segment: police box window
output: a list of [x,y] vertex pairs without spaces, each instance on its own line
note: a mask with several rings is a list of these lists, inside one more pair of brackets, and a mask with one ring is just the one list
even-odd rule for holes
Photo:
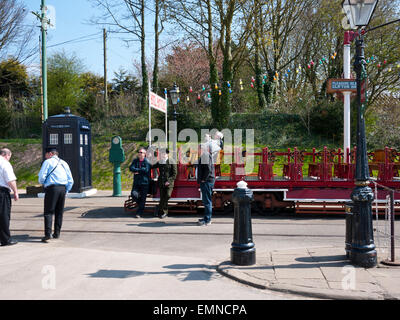
[[85,134],[85,145],[88,145],[88,136],[89,135]]
[[83,134],[80,134],[80,145],[83,145]]
[[50,134],[49,139],[49,144],[52,145],[58,145],[58,134]]
[[64,144],[72,144],[72,133],[65,133],[64,136]]

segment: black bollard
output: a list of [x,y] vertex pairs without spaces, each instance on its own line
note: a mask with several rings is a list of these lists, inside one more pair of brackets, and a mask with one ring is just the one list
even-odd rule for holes
[[237,188],[234,191],[232,195],[232,200],[234,204],[234,232],[231,250],[231,263],[238,265],[254,265],[256,262],[255,246],[253,242],[252,236],[251,213],[251,201],[253,201],[253,192],[247,188],[247,184],[243,181],[240,181]]

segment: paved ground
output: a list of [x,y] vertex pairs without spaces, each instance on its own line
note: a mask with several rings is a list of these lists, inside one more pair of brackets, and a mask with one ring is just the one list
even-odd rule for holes
[[344,233],[345,229],[343,217],[300,217],[290,216],[268,217],[253,216],[253,237],[256,247],[257,265],[245,267],[231,265],[229,257],[233,233],[233,216],[215,216],[212,225],[205,227],[196,226],[198,215],[176,214],[163,220],[148,215],[136,220],[122,209],[125,198],[110,197],[112,191],[99,191],[96,195],[83,199],[67,199],[62,238],[45,245],[39,241],[43,234],[43,199],[33,198],[21,198],[17,203],[13,202],[11,228],[13,237],[20,242],[14,246],[0,248],[0,299],[173,299],[223,300],[324,299],[400,299],[400,268],[380,266],[372,269],[354,268],[344,258]]

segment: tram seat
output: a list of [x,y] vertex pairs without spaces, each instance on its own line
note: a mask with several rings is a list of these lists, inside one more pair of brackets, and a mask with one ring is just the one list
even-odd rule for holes
[[345,163],[335,163],[334,166],[334,176],[341,179],[351,180],[354,178],[355,172],[355,164],[349,163],[351,164]]
[[[318,177],[319,179],[323,179],[324,177],[324,164],[322,163],[310,163],[308,169],[308,176],[311,177]],[[327,165],[326,179],[331,179],[332,175],[333,162],[332,164],[330,161]]]
[[220,150],[217,156],[215,166],[215,177],[220,176],[222,175],[221,170],[221,163],[224,156],[224,151],[222,150]]
[[303,164],[301,163],[296,164],[292,163],[288,163],[290,164],[284,164],[283,171],[283,177],[294,180],[301,180],[303,177],[302,168]]
[[376,176],[380,177],[382,173],[381,171],[384,169],[383,166],[385,162],[385,150],[379,149],[377,150],[375,150],[373,154],[372,161],[368,163],[369,167],[369,174],[370,176],[374,176],[374,171],[378,171],[378,175]]

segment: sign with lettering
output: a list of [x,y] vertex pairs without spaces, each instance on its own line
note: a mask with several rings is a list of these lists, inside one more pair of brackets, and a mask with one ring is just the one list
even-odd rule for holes
[[327,89],[327,93],[348,92],[357,92],[357,81],[353,79],[330,79],[328,80]]
[[150,91],[149,100],[150,98],[150,107],[151,107],[164,113],[167,113],[167,104],[166,99],[165,99]]

